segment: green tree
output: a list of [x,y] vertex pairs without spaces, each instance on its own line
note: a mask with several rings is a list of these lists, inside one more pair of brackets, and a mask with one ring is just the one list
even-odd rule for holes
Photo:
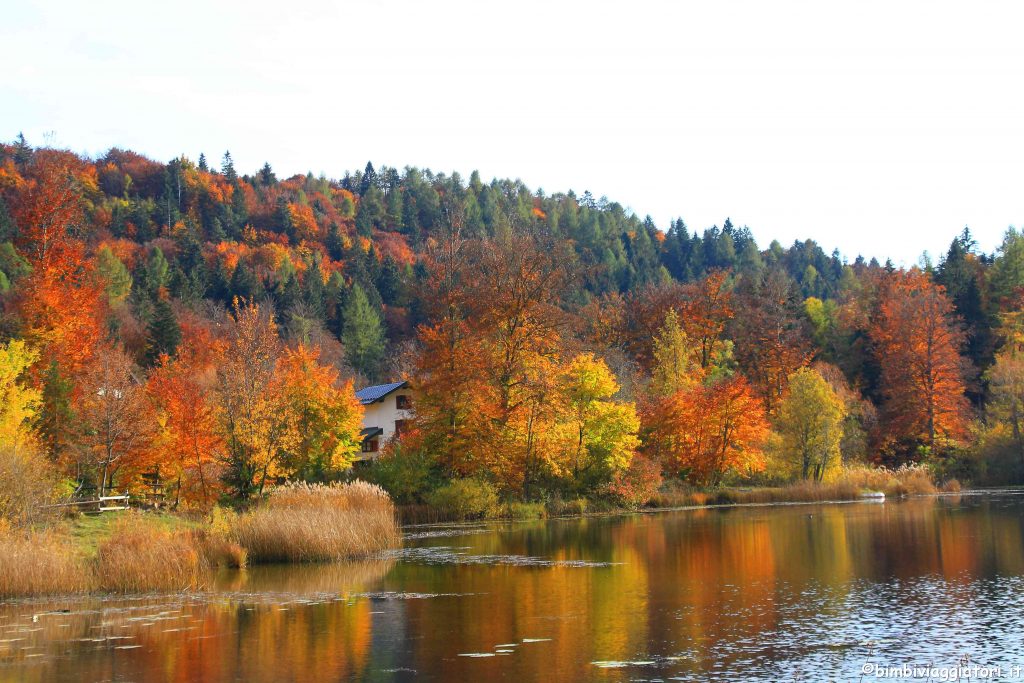
[[166,299],[161,298],[155,302],[152,320],[147,327],[147,336],[145,357],[146,363],[150,366],[155,366],[161,355],[165,354],[171,357],[175,356],[182,339],[182,333],[171,305]]
[[105,282],[104,290],[110,305],[114,307],[123,303],[131,291],[133,280],[126,266],[113,253],[109,247],[104,246],[97,253],[98,269],[100,274]]
[[347,360],[352,367],[369,376],[373,377],[383,357],[385,340],[380,315],[370,303],[365,291],[358,284],[354,284],[349,292],[342,312],[341,341],[345,350]]

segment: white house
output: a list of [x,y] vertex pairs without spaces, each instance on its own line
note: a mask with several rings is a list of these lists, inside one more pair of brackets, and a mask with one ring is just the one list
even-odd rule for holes
[[356,396],[365,408],[362,424],[362,454],[359,460],[369,460],[375,458],[384,444],[397,435],[401,435],[413,415],[413,392],[407,381],[398,382],[367,387],[356,392]]

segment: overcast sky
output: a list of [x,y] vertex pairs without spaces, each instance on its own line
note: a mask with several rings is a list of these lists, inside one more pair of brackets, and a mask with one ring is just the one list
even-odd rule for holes
[[449,2],[445,0],[275,3],[177,2],[21,2],[5,5],[0,23],[0,138],[9,140],[22,130],[33,145],[46,142],[96,156],[116,144],[164,161],[181,153],[217,162],[229,148],[240,170],[253,171],[268,159],[281,177],[308,170],[334,177],[372,163],[520,178],[533,188],[608,196],[665,227],[679,216],[694,230],[723,222],[749,226],[761,245],[813,237],[826,249],[915,263],[925,249],[937,257],[966,224],[986,251],[994,249],[1007,226],[1024,224],[1024,4],[1017,2],[872,1],[744,2]]

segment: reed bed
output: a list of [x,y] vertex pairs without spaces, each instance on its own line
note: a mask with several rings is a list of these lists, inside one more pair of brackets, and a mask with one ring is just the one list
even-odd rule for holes
[[108,592],[127,593],[158,591],[179,591],[202,588],[208,585],[211,577],[211,565],[197,536],[189,531],[173,531],[148,524],[139,524],[135,519],[125,518],[116,528],[112,536],[100,544],[95,563],[97,582],[101,590]]
[[28,531],[13,529],[0,522],[0,597],[80,593],[95,589],[94,574],[87,562],[76,553],[66,539],[50,531]]
[[347,484],[291,484],[274,489],[263,504],[240,515],[231,522],[231,538],[248,551],[249,559],[254,562],[296,562],[321,561],[365,557],[399,545],[400,541],[394,505],[383,488],[360,481]]

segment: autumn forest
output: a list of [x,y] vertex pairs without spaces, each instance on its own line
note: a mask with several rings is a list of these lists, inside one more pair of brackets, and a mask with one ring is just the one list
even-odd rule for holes
[[[977,485],[1024,483],[1024,235],[1010,227],[995,254],[980,253],[966,227],[938,259],[910,268],[829,253],[814,241],[759,246],[750,230],[725,219],[720,226],[656,225],[602,196],[532,189],[520,181],[367,165],[336,180],[309,174],[280,179],[269,163],[257,170],[236,169],[230,155],[158,161],[118,148],[94,159],[18,140],[0,146],[0,475],[22,481],[39,468],[53,471],[67,491],[139,489],[155,470],[171,505],[208,509],[217,502],[250,500],[281,481],[332,482],[357,477],[381,484],[399,504],[425,504],[457,482],[477,482],[507,501],[602,498],[624,505],[646,505],[666,485],[700,488],[832,481],[846,468],[926,465],[937,482],[956,480]],[[353,392],[364,385],[407,379],[416,392],[415,421],[373,464],[358,463],[362,407]]]

